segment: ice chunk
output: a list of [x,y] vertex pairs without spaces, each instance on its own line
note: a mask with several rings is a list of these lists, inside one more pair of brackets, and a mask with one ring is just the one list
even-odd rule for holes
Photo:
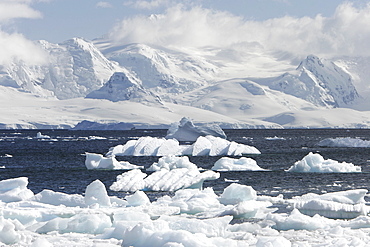
[[353,138],[348,137],[344,138],[327,138],[320,141],[317,145],[323,147],[370,147],[370,141],[364,140],[357,138]]
[[244,157],[239,158],[241,159],[235,159],[227,157],[222,157],[222,158],[215,162],[214,166],[210,169],[212,170],[221,171],[266,171],[265,169],[261,168],[258,166],[256,161],[250,158]]
[[198,170],[198,168],[194,163],[190,162],[188,157],[186,156],[179,157],[171,155],[170,155],[159,158],[159,159],[157,163],[153,163],[147,170],[148,171],[158,171],[162,169],[170,170],[178,168],[182,168],[193,169]]
[[18,177],[20,178],[16,178],[4,180],[0,181],[0,200],[4,202],[12,202],[24,200],[28,199],[34,196],[33,192],[31,190],[27,189],[28,182],[28,178],[26,177]]
[[136,206],[145,205],[150,203],[150,201],[146,194],[144,192],[140,191],[136,191],[133,195],[126,196],[125,198],[127,201],[129,206]]
[[274,237],[263,237],[259,238],[256,244],[256,247],[265,247],[269,246],[274,247],[288,247],[292,246],[291,242],[287,239],[281,236],[276,236]]
[[[117,180],[110,187],[110,189],[116,191],[129,191],[133,192],[137,190],[152,191],[175,191],[180,189],[189,188],[201,188],[205,180],[213,180],[219,178],[219,174],[212,171],[206,171],[202,173],[195,169],[178,168],[172,170],[162,169],[151,174],[146,178],[146,174],[137,172],[137,170],[133,170],[125,173],[121,175],[117,176]],[[131,186],[134,184],[136,186]]]
[[312,216],[318,214],[330,218],[344,218],[342,219],[354,218],[361,215],[365,215],[370,212],[370,208],[365,205],[365,200],[364,198],[367,192],[367,189],[356,189],[358,190],[353,190],[329,193],[321,195],[310,193],[299,197],[295,197],[292,199],[294,208],[299,209],[304,214]]
[[84,207],[85,205],[84,197],[80,195],[76,194],[75,195],[71,195],[59,192],[55,192],[50,190],[44,189],[44,190],[34,196],[31,200],[42,203],[58,206],[59,205],[64,205],[68,207],[78,207],[76,206]]
[[266,220],[274,222],[273,228],[279,230],[285,231],[294,229],[295,230],[306,230],[311,231],[319,229],[325,229],[329,227],[338,224],[329,219],[328,219],[317,214],[312,217],[303,214],[297,209],[293,209],[288,216],[284,214],[267,214]]
[[85,201],[86,205],[91,206],[95,204],[105,207],[110,207],[111,205],[110,199],[108,195],[104,184],[99,180],[95,180],[87,186],[85,193]]
[[314,154],[311,152],[301,160],[297,162],[286,171],[291,172],[317,172],[326,173],[335,172],[339,173],[354,172],[361,172],[361,167],[353,165],[352,163],[348,163],[344,162],[340,163],[337,161],[329,159],[325,160],[320,154]]
[[61,233],[66,233],[73,232],[77,233],[98,234],[103,233],[105,229],[112,226],[111,218],[105,214],[100,213],[88,214],[84,213],[80,213],[73,216],[69,218],[62,218],[58,217],[50,220],[36,230],[37,233],[46,233],[54,231]]
[[6,244],[6,245],[10,245],[15,243],[18,242],[21,236],[15,231],[15,227],[14,223],[9,220],[3,218],[5,217],[1,216],[0,217],[0,242]]
[[212,135],[210,136],[215,136],[226,139],[226,135],[222,129],[217,125],[216,124],[212,125],[207,124],[199,126],[195,126],[191,120],[191,119],[184,117],[178,122],[172,123],[169,129],[165,138],[168,139],[176,139],[180,141],[196,141],[198,137],[203,136]]
[[117,176],[116,180],[110,187],[111,190],[116,191],[123,191],[134,192],[138,190],[142,190],[145,186],[144,178],[148,175],[144,173],[137,169],[135,169]]
[[256,200],[257,196],[257,194],[255,190],[250,186],[242,185],[234,183],[226,187],[220,197],[220,202],[226,205],[229,204],[236,204],[240,202],[254,200]]
[[[189,161],[188,157],[165,156],[159,159],[158,163],[154,163],[146,170],[155,172],[146,177],[146,174],[139,172],[136,170],[131,171],[118,176],[116,182],[114,182],[110,188],[111,190],[120,191],[134,191],[138,190],[151,191],[174,191],[185,188],[202,188],[203,182],[206,180],[211,180],[219,178],[220,174],[212,171],[207,171],[200,173],[197,166]],[[134,182],[136,186],[131,186]]]
[[122,170],[140,169],[144,168],[141,166],[137,166],[124,161],[120,162],[116,160],[115,156],[105,157],[101,154],[89,153],[84,153],[86,154],[85,165],[87,169],[112,169],[117,170],[121,169]]

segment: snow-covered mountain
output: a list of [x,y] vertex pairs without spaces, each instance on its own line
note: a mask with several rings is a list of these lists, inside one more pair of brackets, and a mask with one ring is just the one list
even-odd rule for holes
[[46,41],[39,41],[39,45],[45,50],[48,55],[48,63],[41,65],[28,65],[21,61],[0,67],[0,85],[10,86],[44,97],[49,97],[53,95],[59,99],[67,99],[86,96],[90,92],[99,88],[107,81],[114,72],[120,71],[120,67],[115,63],[105,58],[102,54],[91,42],[78,38],[75,38],[59,44],[53,44]]
[[[83,120],[95,121],[99,120],[129,122],[141,127],[160,126],[167,126],[185,116],[197,121],[218,123],[225,127],[271,128],[288,127],[370,127],[370,105],[362,92],[370,88],[367,81],[365,61],[370,61],[365,59],[343,58],[323,59],[310,54],[298,64],[295,57],[255,50],[249,53],[242,51],[238,54],[236,50],[222,50],[208,47],[203,49],[172,49],[141,44],[133,44],[117,45],[102,39],[91,42],[77,37],[59,44],[54,44],[43,41],[38,42],[48,55],[48,62],[44,64],[32,65],[19,61],[0,66],[0,96],[7,107],[0,110],[0,114],[14,114],[0,122],[0,127],[71,127]],[[3,94],[14,95],[11,99]]]
[[351,76],[349,74],[334,63],[325,59],[321,59],[315,56],[311,55],[302,61],[295,71],[285,73],[278,77],[266,79],[257,79],[254,81],[270,86],[268,87],[305,100],[318,106],[322,106],[330,108],[335,107],[350,107],[356,103],[360,98],[359,94],[353,84]]

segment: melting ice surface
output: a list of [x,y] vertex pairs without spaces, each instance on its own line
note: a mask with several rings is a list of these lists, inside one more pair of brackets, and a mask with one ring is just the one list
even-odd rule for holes
[[[286,200],[282,197],[258,196],[255,190],[249,186],[232,183],[219,195],[215,194],[212,188],[198,189],[180,189],[173,196],[165,195],[151,202],[143,191],[138,191],[121,198],[109,196],[103,183],[97,180],[88,185],[84,195],[64,193],[44,190],[35,195],[27,187],[28,181],[27,177],[22,177],[0,181],[0,242],[6,245],[25,246],[115,246],[285,246],[364,246],[370,242],[370,225],[369,208],[364,199],[368,190],[363,189],[343,191],[318,195],[312,193]],[[272,205],[277,203],[285,204],[293,209],[287,213],[278,213]],[[231,224],[232,219],[251,219],[244,222]]]

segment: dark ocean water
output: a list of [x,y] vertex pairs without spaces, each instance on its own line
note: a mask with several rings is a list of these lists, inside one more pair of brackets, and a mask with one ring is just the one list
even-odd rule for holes
[[[281,194],[286,198],[311,192],[316,193],[321,193],[361,188],[370,189],[370,148],[323,148],[316,145],[321,139],[340,137],[350,137],[370,140],[370,130],[318,129],[292,129],[288,130],[225,130],[228,140],[255,146],[263,153],[259,155],[250,155],[246,156],[255,159],[260,167],[271,170],[267,172],[222,172],[221,177],[217,180],[205,182],[204,187],[212,187],[216,193],[220,193],[231,183],[224,180],[238,180],[240,184],[252,186],[259,195],[268,195],[275,196]],[[83,194],[87,185],[97,179],[101,180],[108,188],[123,171],[115,170],[87,170],[84,164],[85,160],[84,152],[89,152],[105,154],[109,148],[119,144],[124,144],[129,140],[144,136],[165,137],[166,130],[99,131],[43,130],[41,134],[48,135],[53,139],[45,141],[35,138],[38,131],[34,130],[1,130],[0,135],[0,166],[6,166],[0,170],[0,180],[25,176],[29,178],[28,188],[37,193],[45,189],[72,194]],[[326,159],[349,162],[362,167],[362,173],[333,173],[329,174],[307,173],[289,173],[284,171],[310,152],[318,152]],[[128,161],[133,164],[149,167],[152,163],[158,161],[158,157],[126,157],[116,159]],[[220,157],[207,157],[189,157],[191,161],[199,167],[209,169]],[[125,196],[126,192],[113,192],[108,189],[109,195]],[[162,193],[148,193],[151,199],[164,194]],[[268,140],[267,137],[281,137],[277,140]],[[94,138],[96,137],[103,137],[106,139]]]

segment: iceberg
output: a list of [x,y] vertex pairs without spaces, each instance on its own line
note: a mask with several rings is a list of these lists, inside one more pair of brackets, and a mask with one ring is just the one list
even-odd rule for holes
[[316,144],[321,147],[362,147],[366,148],[370,147],[370,141],[364,140],[357,138],[353,138],[347,137],[345,138],[327,138],[320,141],[320,142]]
[[169,129],[165,138],[168,139],[176,139],[179,141],[196,141],[199,136],[205,136],[209,135],[226,139],[226,135],[219,125],[213,124],[215,125],[208,124],[197,126],[194,125],[190,118],[184,117],[178,122],[172,123]]
[[314,154],[311,152],[301,160],[297,162],[286,171],[289,172],[310,172],[329,173],[333,172],[334,173],[342,173],[361,172],[361,167],[353,165],[352,163],[348,163],[344,162],[340,163],[337,161],[329,159],[325,160],[320,154]]
[[38,132],[36,136],[37,139],[50,139],[51,137],[47,135],[44,135],[40,132]]
[[90,153],[85,152],[85,156],[86,154],[85,164],[86,168],[90,170],[91,169],[103,169],[122,170],[141,169],[145,168],[143,166],[139,166],[128,163],[130,162],[122,161],[120,162],[116,160],[114,156],[106,157],[100,154]]
[[180,145],[176,139],[168,139],[151,137],[147,136],[148,137],[141,137],[137,140],[129,140],[125,145],[118,145],[110,148],[106,156],[153,156],[176,155],[206,156],[221,156],[225,155],[232,156],[241,156],[244,154],[260,154],[260,151],[255,147],[226,140],[220,137],[208,136],[201,136],[191,145]]
[[256,161],[250,158],[244,157],[237,159],[227,157],[223,157],[216,161],[215,163],[211,169],[211,170],[220,171],[268,171],[258,166]]
[[85,120],[83,120],[76,125],[70,130],[130,130],[135,128],[135,126],[131,123],[118,122],[108,121],[103,121],[97,122]]

